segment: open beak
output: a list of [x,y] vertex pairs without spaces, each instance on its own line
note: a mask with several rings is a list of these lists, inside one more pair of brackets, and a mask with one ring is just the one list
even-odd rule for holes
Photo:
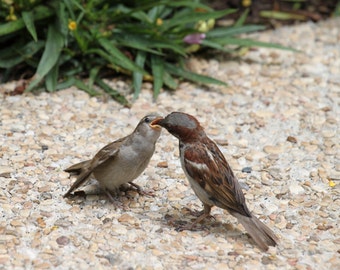
[[165,118],[161,117],[157,117],[157,118],[153,120],[150,124],[151,127],[155,129],[158,129],[162,127],[158,124]]

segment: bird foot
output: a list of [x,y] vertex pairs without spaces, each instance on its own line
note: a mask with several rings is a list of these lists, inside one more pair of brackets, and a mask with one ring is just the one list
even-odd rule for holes
[[186,208],[192,215],[197,217],[195,221],[190,224],[184,225],[180,225],[176,230],[176,231],[191,230],[201,230],[205,229],[205,226],[195,226],[202,221],[207,218],[216,220],[215,219],[211,214],[210,216],[210,208],[205,208],[205,210],[201,211],[193,211],[188,208]]
[[191,209],[187,207],[183,207],[184,210],[188,211],[191,215],[196,217],[199,218],[200,218],[200,217],[205,215],[204,219],[205,218],[207,218],[211,220],[215,220],[217,219],[213,216],[209,214],[207,214],[206,215],[205,210],[197,211],[199,210],[191,210]]
[[104,190],[105,194],[106,194],[110,201],[114,206],[116,208],[121,208],[125,210],[124,207],[123,203],[120,201],[118,199],[116,195],[118,194],[114,193],[115,195],[114,197],[111,192],[109,190],[105,189]]
[[153,190],[144,190],[138,185],[132,182],[129,182],[129,184],[133,187],[135,188],[133,189],[137,191],[139,195],[144,196],[154,197],[157,195],[155,195]]

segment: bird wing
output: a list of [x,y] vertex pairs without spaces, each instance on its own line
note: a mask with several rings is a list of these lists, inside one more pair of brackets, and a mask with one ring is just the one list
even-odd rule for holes
[[[75,172],[75,171],[79,172],[76,180],[70,188],[64,195],[64,197],[68,197],[71,193],[81,185],[86,182],[93,171],[96,167],[102,164],[110,159],[114,160],[118,153],[121,146],[126,138],[124,137],[109,144],[104,147],[96,154],[92,160],[81,162],[70,167],[64,171],[71,172]],[[80,166],[83,165],[83,167]]]
[[217,206],[230,211],[231,212],[236,212],[249,217],[251,214],[246,205],[244,195],[238,182],[225,158],[215,143],[209,139],[208,143],[196,143],[184,149],[184,164],[189,175],[194,181],[197,181],[200,186],[205,190],[208,195],[210,200],[214,201]]

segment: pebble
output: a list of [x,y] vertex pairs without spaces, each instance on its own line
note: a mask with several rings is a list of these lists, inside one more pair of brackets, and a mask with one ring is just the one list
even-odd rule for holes
[[289,192],[293,195],[297,195],[305,193],[305,191],[303,187],[297,183],[293,183],[289,185]]
[[275,146],[267,145],[266,147],[265,145],[263,149],[265,153],[272,154],[279,154],[283,152],[284,151],[284,147],[282,146]]

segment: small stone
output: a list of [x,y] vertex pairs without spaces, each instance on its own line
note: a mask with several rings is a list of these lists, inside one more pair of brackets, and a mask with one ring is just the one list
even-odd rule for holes
[[247,173],[251,173],[252,172],[252,168],[250,167],[244,167],[243,169],[242,167],[242,172]]
[[135,218],[130,215],[126,213],[125,213],[121,215],[118,219],[119,222],[125,224],[123,223],[131,224],[135,224],[136,221]]
[[14,227],[19,227],[24,226],[23,222],[19,220],[13,220],[9,223]]
[[314,191],[319,192],[325,192],[323,193],[327,192],[327,187],[323,184],[314,184],[316,185],[312,185],[311,187]]
[[288,136],[287,138],[287,142],[288,141],[292,143],[297,143],[297,139],[296,138],[292,136]]
[[228,140],[224,139],[215,139],[214,141],[219,145],[224,146],[228,146],[229,145]]
[[56,241],[58,244],[59,245],[64,246],[69,244],[70,243],[70,239],[68,237],[64,236],[61,236],[57,238]]
[[111,253],[108,254],[104,256],[109,262],[112,266],[114,265],[117,259],[117,256],[115,254]]
[[283,152],[284,150],[285,149],[281,146],[275,146],[267,145],[269,146],[265,146],[263,149],[265,153],[266,152],[268,154],[279,154]]
[[168,168],[168,164],[167,161],[162,161],[157,163],[157,167],[164,168]]
[[321,131],[321,135],[326,138],[331,138],[335,136],[336,134],[336,129],[332,130],[323,130]]
[[39,227],[44,228],[46,227],[46,224],[43,218],[44,217],[39,217],[38,219],[37,217],[37,222]]
[[302,194],[306,191],[297,183],[292,183],[294,184],[289,185],[289,192],[293,195],[297,195]]

